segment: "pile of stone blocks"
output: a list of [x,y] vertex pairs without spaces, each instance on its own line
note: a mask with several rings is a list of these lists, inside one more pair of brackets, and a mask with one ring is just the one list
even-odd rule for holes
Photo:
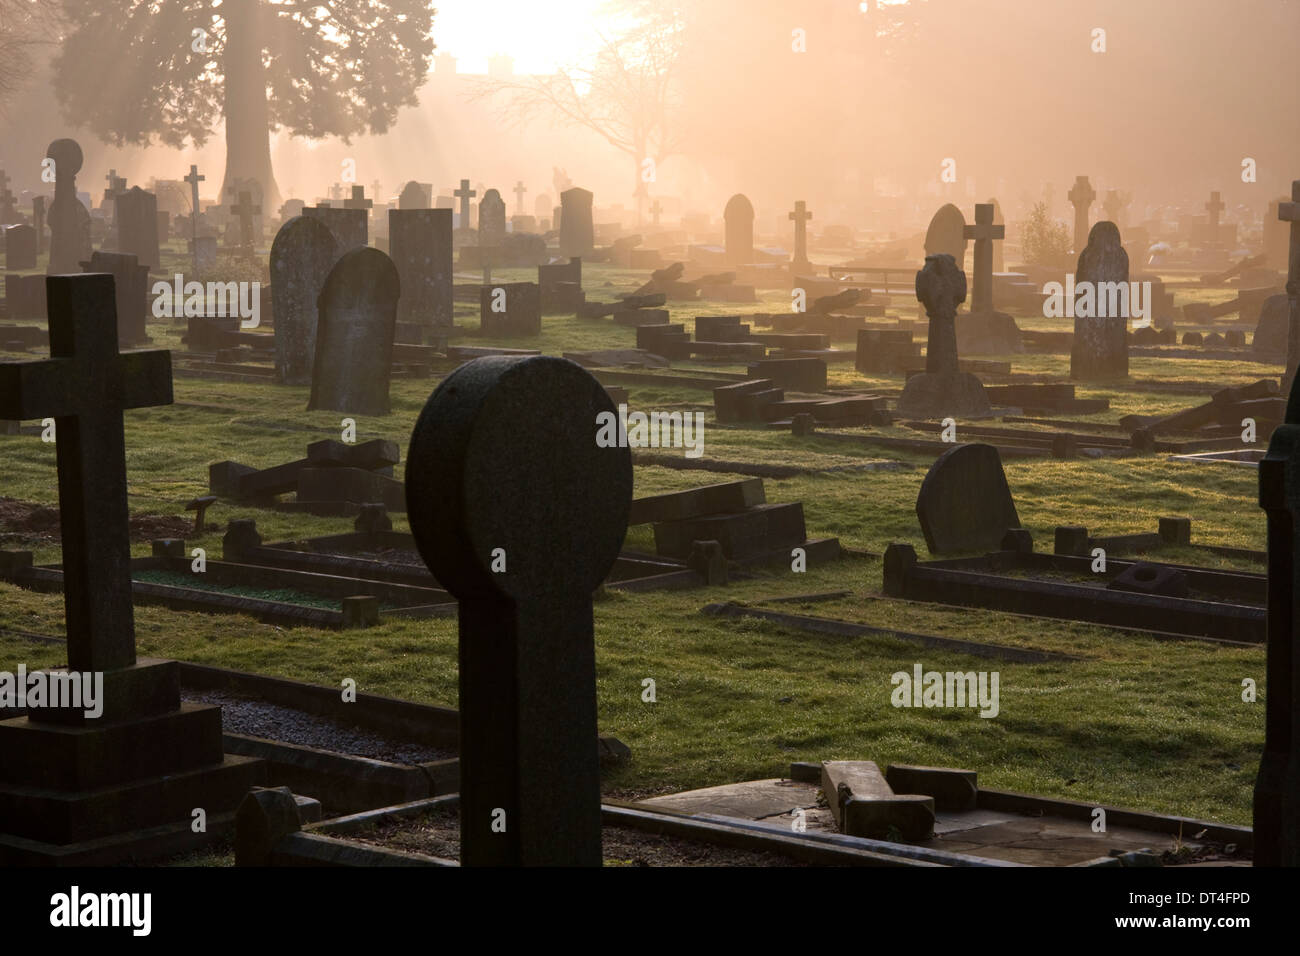
[[886,400],[881,396],[857,395],[832,398],[785,400],[785,391],[771,379],[761,378],[715,388],[713,394],[716,419],[721,425],[750,422],[789,425],[795,415],[806,414],[811,416],[813,422],[834,427],[857,425],[887,425],[892,421]]
[[750,341],[751,328],[749,324],[741,323],[741,316],[731,315],[715,316],[697,316],[695,320],[695,341],[689,350],[697,357],[722,360],[739,360],[762,359],[766,354],[766,347],[761,341]]
[[978,791],[976,772],[963,770],[891,764],[884,775],[873,761],[824,761],[821,766],[820,778],[823,792],[836,823],[844,834],[868,838],[923,842],[933,838],[936,811],[967,811],[975,809]]
[[[390,511],[405,512],[405,497],[403,483],[393,477],[393,466],[400,461],[397,445],[391,441],[377,439],[350,446],[330,439],[308,444],[306,458],[265,469],[258,469],[232,461],[217,462],[209,467],[209,491],[211,495],[288,510],[304,510],[314,514],[356,514],[363,504],[382,504]],[[296,494],[295,502],[276,502],[277,495]]]

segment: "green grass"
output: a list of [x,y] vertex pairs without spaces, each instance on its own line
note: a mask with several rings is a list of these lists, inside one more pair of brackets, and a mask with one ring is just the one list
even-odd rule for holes
[[[1195,642],[1161,642],[1093,626],[889,600],[881,595],[879,561],[847,560],[799,574],[778,569],[753,581],[685,592],[606,595],[595,606],[600,728],[630,744],[634,759],[606,776],[606,789],[617,794],[660,792],[782,774],[790,761],[847,758],[957,766],[978,770],[983,785],[1248,824],[1252,787],[1263,736],[1264,656],[1262,649],[1232,649]],[[135,611],[139,652],[339,686],[352,677],[363,691],[446,705],[456,703],[456,624],[449,620],[393,621],[363,632],[279,628],[238,616],[190,614],[143,606]],[[1022,522],[1047,549],[1057,524],[1083,524],[1099,535],[1154,530],[1161,515],[1191,515],[1195,542],[1262,549],[1265,532],[1254,470],[1148,458],[1011,461],[1005,468]],[[208,465],[224,458],[264,467],[301,457],[308,441],[339,435],[341,414],[305,411],[307,388],[225,384],[177,377],[174,406],[125,413],[131,512],[182,516],[186,500],[206,492]],[[713,428],[710,395],[681,387],[629,387],[634,408],[706,410],[705,457],[821,468],[892,458],[912,465],[908,470],[817,474],[764,482],[769,502],[802,501],[811,536],[835,535],[850,547],[879,552],[891,541],[909,541],[926,555],[913,504],[931,458],[758,428]],[[1012,664],[931,651],[895,640],[807,635],[762,622],[702,616],[706,603],[848,589],[850,598],[782,609],[906,630],[1064,652],[1084,658],[1076,663]],[[974,711],[894,709],[890,674],[918,663],[936,670],[999,670],[1002,710],[996,719],[980,719]],[[24,640],[15,631],[62,634],[62,598],[0,585],[0,668],[59,664],[63,648]],[[56,504],[55,449],[34,436],[0,436],[0,496]],[[633,346],[633,331],[612,324],[552,316],[539,340],[498,342],[467,334],[458,342],[536,347],[548,353]],[[1278,373],[1273,367],[1239,363],[1134,358],[1134,379],[1239,384]],[[220,504],[208,513],[219,526],[236,517],[255,518],[265,541],[350,531],[351,521]],[[405,447],[412,426],[435,380],[394,381],[390,417],[358,419],[358,441],[385,436]],[[1111,422],[1120,414],[1172,411],[1206,399],[1116,386],[1080,386],[1079,397],[1109,397],[1112,411],[1084,418]],[[728,480],[730,476],[639,466],[637,496]],[[605,300],[641,285],[644,275],[590,264],[584,270],[588,298]],[[670,304],[673,321],[691,323],[695,314],[788,310],[788,294],[772,290],[755,306]],[[901,376],[863,377],[849,365],[832,365],[831,382],[865,390],[901,388]],[[1065,376],[1068,356],[1008,356],[1017,372]],[[158,347],[179,347],[180,325],[150,324]],[[220,557],[222,526],[188,543]],[[468,303],[457,303],[457,323],[476,332],[477,316]],[[1244,677],[1260,684],[1260,702],[1241,702]],[[1172,559],[1222,566],[1232,563],[1187,551]],[[674,363],[683,369],[744,371],[741,365]],[[651,549],[649,528],[635,528],[628,545]],[[57,546],[36,544],[37,562],[58,561]],[[657,703],[641,701],[644,678],[657,682]],[[501,282],[531,278],[531,269],[496,272]],[[930,437],[893,425],[874,432],[905,437]],[[892,311],[912,318],[912,304]]]

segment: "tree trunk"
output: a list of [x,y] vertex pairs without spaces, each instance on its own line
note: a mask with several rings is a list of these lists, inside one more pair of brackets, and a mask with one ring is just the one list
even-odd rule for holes
[[224,104],[227,164],[222,184],[221,203],[227,203],[226,188],[238,181],[257,180],[262,192],[262,216],[268,219],[276,215],[282,202],[271,165],[269,117],[260,37],[266,35],[260,24],[264,15],[260,0],[225,0],[222,6],[226,20],[226,47],[223,58],[225,97]]

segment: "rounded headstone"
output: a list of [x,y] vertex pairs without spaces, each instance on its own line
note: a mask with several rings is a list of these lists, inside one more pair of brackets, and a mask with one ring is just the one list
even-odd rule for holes
[[923,481],[916,502],[917,514],[929,551],[938,554],[962,551],[992,551],[997,549],[1009,529],[1021,526],[997,450],[987,443],[960,444],[938,456]]
[[963,215],[958,207],[950,203],[941,207],[935,214],[928,227],[924,244],[926,256],[945,254],[951,255],[959,269],[964,262],[967,243],[964,233],[966,224]]

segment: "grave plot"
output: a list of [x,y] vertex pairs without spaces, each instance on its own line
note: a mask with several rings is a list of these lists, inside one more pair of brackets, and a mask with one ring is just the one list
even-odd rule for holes
[[[406,510],[403,484],[391,475],[400,458],[395,442],[377,439],[353,445],[326,439],[308,444],[305,458],[266,469],[258,469],[232,461],[217,462],[209,467],[209,495],[286,511],[303,511],[318,515],[356,515],[363,505],[376,503],[397,512]],[[294,493],[295,501],[279,501],[278,496]]]

